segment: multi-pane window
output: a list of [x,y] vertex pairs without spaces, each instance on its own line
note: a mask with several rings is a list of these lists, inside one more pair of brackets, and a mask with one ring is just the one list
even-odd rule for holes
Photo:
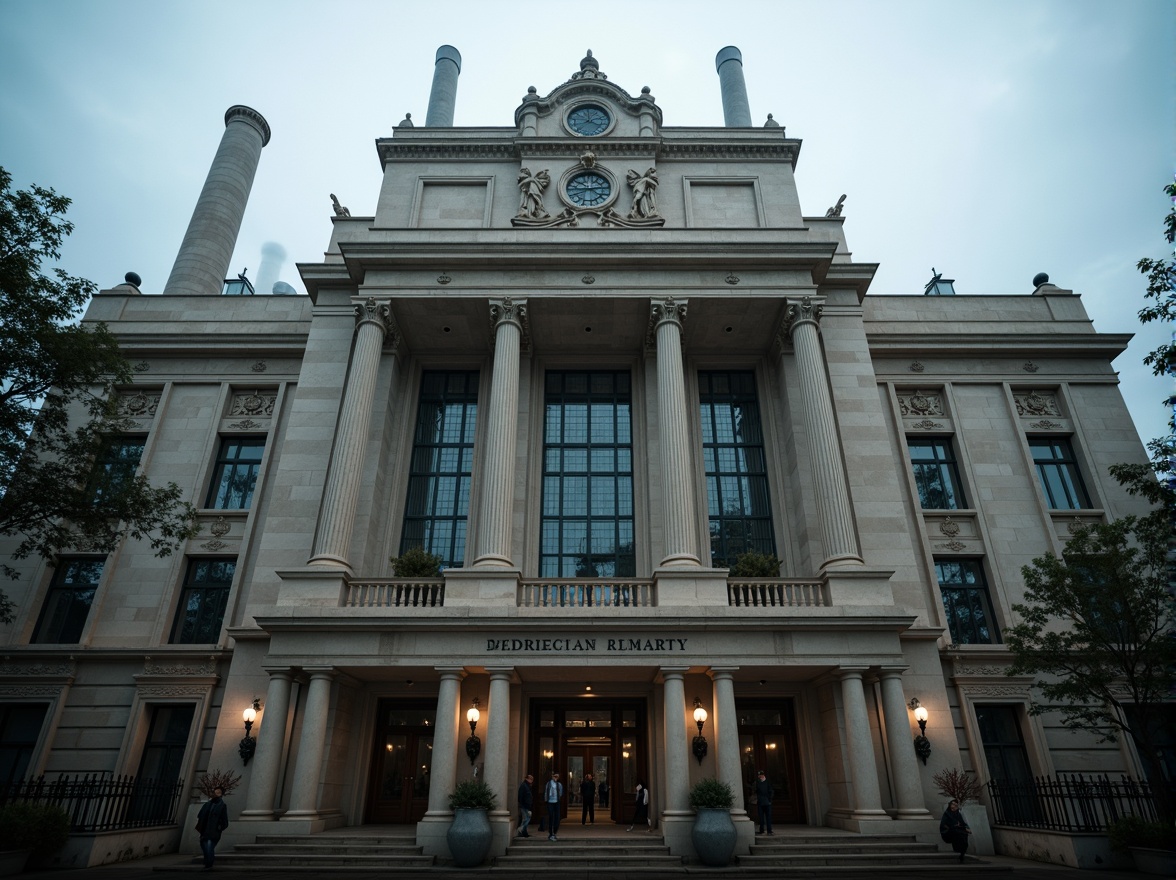
[[32,639],[32,643],[53,643],[64,644],[77,643],[80,638],[102,574],[104,559],[63,559],[58,562]]
[[921,507],[925,509],[958,509],[966,507],[957,464],[954,454],[951,438],[920,437],[908,439],[907,444]]
[[1084,486],[1070,442],[1063,438],[1028,438],[1035,466],[1050,508],[1055,509],[1079,509],[1091,507],[1089,497]]
[[546,375],[542,514],[541,519],[540,576],[552,578],[593,577],[631,577],[635,575],[630,374],[626,372],[579,372],[551,372]]
[[242,510],[250,507],[259,472],[265,445],[265,437],[222,438],[206,504],[207,508],[230,510]]
[[979,705],[975,707],[978,726],[987,764],[990,778],[999,781],[1028,782],[1032,780],[1032,773],[1017,717],[1017,707],[1008,705]]
[[6,786],[11,783],[25,778],[40,735],[48,704],[42,703],[0,703],[0,786]]
[[184,768],[184,758],[195,712],[194,704],[156,705],[149,708],[151,718],[136,780],[137,785],[128,808],[128,818],[146,824],[167,819],[171,810],[172,786],[181,776]]
[[199,559],[189,561],[183,589],[171,638],[171,643],[190,644],[214,643],[218,641],[237,561],[230,559]]
[[936,571],[943,603],[953,644],[992,644],[1000,641],[988,589],[980,563],[976,560],[936,561]]
[[478,375],[477,371],[445,372],[424,372],[422,377],[400,552],[419,547],[440,557],[444,567],[460,567],[464,561],[477,409]]
[[95,503],[100,503],[103,498],[118,493],[126,483],[133,479],[141,459],[146,440],[144,436],[118,436],[108,438],[102,447],[96,459],[91,477],[92,496]]
[[703,372],[699,373],[701,431],[711,545],[711,565],[728,568],[746,551],[774,556],[775,547],[762,426],[756,393],[754,372]]

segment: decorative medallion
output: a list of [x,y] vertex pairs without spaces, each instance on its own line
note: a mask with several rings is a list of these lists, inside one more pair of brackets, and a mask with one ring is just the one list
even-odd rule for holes
[[150,370],[150,364],[144,361],[141,361],[134,365],[134,371],[142,373]]
[[935,422],[929,419],[925,419],[918,422],[912,423],[909,427],[927,430],[939,429],[943,427],[942,423]]
[[952,537],[959,535],[961,530],[959,524],[954,521],[950,516],[939,523],[939,529],[942,534]]
[[230,525],[223,516],[218,516],[217,518],[210,527],[211,534],[217,537],[223,536],[229,532],[231,527]]
[[267,366],[266,362],[262,361],[257,361],[250,367],[253,372],[261,373],[267,371]]
[[149,418],[155,416],[160,399],[160,394],[147,395],[141,392],[121,396],[120,402],[123,412],[129,416],[139,418]]
[[439,284],[443,285],[447,285],[453,280],[450,276],[443,272],[436,279]]
[[233,395],[230,406],[230,416],[241,416],[272,417],[276,403],[277,391],[252,391]]
[[941,395],[936,393],[924,393],[917,390],[912,393],[897,392],[896,396],[900,407],[900,411],[903,416],[944,416],[944,409]]
[[596,280],[594,276],[590,274],[585,274],[581,280],[583,284],[589,285],[593,284]]
[[922,373],[925,369],[923,364],[917,361],[914,361],[909,366],[909,371],[918,373]]
[[1061,416],[1056,395],[1050,392],[1033,391],[1026,393],[1014,393],[1014,402],[1019,416]]
[[1023,365],[1022,369],[1027,372],[1031,373],[1035,373],[1040,369],[1037,365],[1030,360]]
[[1042,420],[1030,424],[1030,427],[1045,430],[1057,429],[1063,427],[1061,424],[1048,420]]
[[262,424],[254,421],[250,419],[246,419],[239,422],[230,423],[230,427],[239,430],[255,430],[266,427]]
[[739,284],[740,280],[739,276],[738,276],[733,273],[729,273],[725,278],[726,283],[730,285],[735,285]]

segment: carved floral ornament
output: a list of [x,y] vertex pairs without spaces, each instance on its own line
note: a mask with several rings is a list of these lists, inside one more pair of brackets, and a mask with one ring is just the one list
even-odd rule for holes
[[256,417],[272,417],[276,401],[277,394],[276,390],[256,390],[233,395],[230,408],[230,416],[237,416],[244,415]]
[[939,393],[916,390],[912,392],[896,392],[901,414],[905,416],[944,416],[944,411],[942,395]]
[[1034,391],[1025,392],[1014,392],[1014,401],[1019,416],[1026,417],[1049,416],[1062,416],[1059,406],[1056,393],[1048,391]]
[[154,662],[152,656],[144,656],[144,675],[193,676],[208,676],[216,674],[216,658],[212,656],[198,660],[163,663]]
[[157,392],[150,392],[134,391],[136,392],[120,395],[119,405],[121,410],[125,415],[135,418],[153,418],[156,414],[161,395]]
[[816,300],[808,295],[797,300],[792,298],[787,301],[785,325],[785,332],[791,337],[795,332],[796,328],[807,323],[817,326],[823,311],[823,300]]
[[496,346],[498,329],[502,324],[512,324],[518,327],[521,333],[520,348],[525,351],[530,348],[530,338],[528,304],[527,299],[516,299],[508,296],[501,299],[490,300],[489,305],[490,335],[490,347]]

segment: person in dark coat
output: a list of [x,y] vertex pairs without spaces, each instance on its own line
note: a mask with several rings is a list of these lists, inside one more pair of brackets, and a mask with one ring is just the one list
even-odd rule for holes
[[755,793],[758,816],[759,834],[773,835],[772,822],[772,803],[774,796],[774,790],[764,771],[760,770],[755,785]]
[[212,871],[215,857],[215,848],[223,832],[228,826],[227,807],[223,801],[224,790],[217,786],[213,791],[213,797],[202,806],[197,817],[196,829],[200,835],[200,845],[204,858],[204,871]]
[[647,831],[652,832],[652,824],[649,814],[649,810],[650,798],[648,789],[645,786],[643,780],[639,780],[636,785],[635,796],[635,812],[633,824],[626,830],[632,832],[636,826],[643,823],[647,825]]
[[519,813],[519,823],[517,836],[526,838],[530,836],[527,830],[531,820],[533,808],[533,792],[531,787],[533,783],[533,775],[528,773],[519,787],[517,795],[517,802]]
[[949,804],[941,819],[940,830],[941,837],[944,842],[950,844],[955,852],[959,854],[959,861],[963,863],[968,847],[968,837],[972,832],[961,811],[958,800],[952,800]]
[[589,824],[594,824],[594,809],[596,793],[596,786],[591,773],[585,775],[580,787],[580,792],[582,803],[582,825]]
[[607,778],[602,775],[598,787],[599,802],[602,808],[609,808],[609,788]]

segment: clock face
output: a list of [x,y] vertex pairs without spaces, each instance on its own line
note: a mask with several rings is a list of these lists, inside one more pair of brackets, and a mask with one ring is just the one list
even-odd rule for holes
[[611,120],[608,112],[596,105],[583,105],[572,111],[567,118],[567,123],[570,129],[577,134],[584,136],[595,136],[605,131]]
[[582,207],[596,207],[609,199],[611,192],[611,187],[609,182],[604,176],[591,172],[575,175],[566,185],[566,192],[569,199],[573,204]]

